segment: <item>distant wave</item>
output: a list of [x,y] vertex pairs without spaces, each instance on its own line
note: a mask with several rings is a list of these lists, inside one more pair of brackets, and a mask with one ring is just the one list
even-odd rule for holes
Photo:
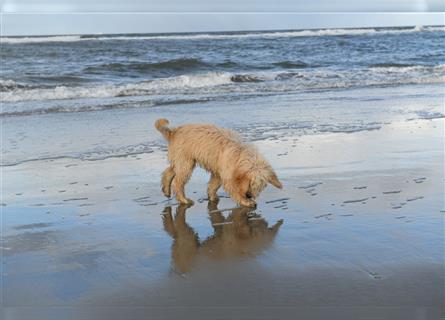
[[298,71],[286,72],[275,71],[248,73],[211,72],[169,77],[134,83],[67,87],[68,86],[58,86],[54,88],[24,88],[18,87],[11,91],[2,92],[1,98],[3,102],[35,101],[94,98],[104,98],[134,96],[180,94],[221,94],[233,92],[238,93],[273,92],[289,92],[308,89],[329,89],[365,86],[426,83],[445,83],[445,64],[436,66],[413,66],[381,67],[365,69],[338,70],[326,68],[308,69],[302,69]]
[[111,71],[126,72],[130,71],[143,72],[147,72],[157,70],[179,70],[183,71],[191,69],[196,69],[200,67],[204,67],[208,66],[208,64],[199,59],[191,58],[182,58],[180,59],[176,59],[152,63],[148,62],[140,62],[118,63],[110,63],[87,67],[83,71],[87,73],[99,73]]
[[284,68],[304,68],[309,67],[309,64],[306,63],[302,61],[282,61],[274,63],[275,66],[278,66]]
[[75,42],[83,40],[81,36],[79,35],[63,35],[61,36],[46,36],[24,37],[0,37],[0,42],[3,44],[11,44],[32,43],[56,42]]
[[413,64],[395,63],[391,63],[391,62],[389,63],[383,63],[371,64],[370,67],[377,68],[392,68],[390,67],[399,68],[416,66]]
[[[155,75],[167,74],[173,72],[184,73],[184,72],[204,70],[225,69],[243,68],[264,70],[279,67],[283,69],[294,69],[311,67],[312,66],[302,61],[280,61],[275,63],[252,65],[240,65],[237,63],[230,60],[226,60],[222,62],[212,63],[195,58],[181,58],[177,59],[155,62],[136,61],[134,62],[122,62],[108,63],[85,67],[82,72],[89,74],[129,73],[135,73]],[[240,75],[235,75],[231,80],[235,82],[247,82],[256,81],[252,77]],[[255,79],[259,81],[261,79]]]
[[190,34],[150,35],[114,35],[106,36],[86,35],[82,36],[78,35],[50,36],[22,37],[1,37],[1,43],[8,44],[36,43],[49,42],[67,42],[90,41],[97,41],[120,40],[124,41],[135,40],[182,40],[219,39],[256,38],[270,38],[293,37],[322,36],[340,36],[370,34],[379,34],[415,32],[430,32],[445,31],[445,27],[440,26],[421,27],[417,26],[412,28],[373,28],[341,29],[316,29],[289,31],[276,31],[258,32],[236,33],[200,33]]
[[42,80],[46,82],[60,84],[67,84],[82,83],[91,81],[87,78],[81,76],[73,75],[66,75],[63,74],[59,75],[28,75],[24,77],[27,80],[32,80],[35,82],[41,82]]

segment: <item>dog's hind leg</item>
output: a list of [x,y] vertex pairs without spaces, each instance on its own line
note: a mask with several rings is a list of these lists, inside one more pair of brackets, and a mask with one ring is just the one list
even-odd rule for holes
[[162,173],[162,191],[166,197],[170,198],[171,194],[171,187],[172,181],[175,175],[175,173],[171,165]]
[[184,191],[185,184],[187,183],[190,178],[195,165],[194,161],[188,161],[178,164],[175,163],[174,168],[174,176],[172,184],[172,188],[175,194],[178,201],[183,204],[193,204],[193,200],[186,198]]
[[221,186],[221,180],[218,175],[216,175],[212,173],[211,176],[211,177],[208,183],[208,187],[207,191],[209,200],[212,201],[216,201],[218,200],[217,191]]

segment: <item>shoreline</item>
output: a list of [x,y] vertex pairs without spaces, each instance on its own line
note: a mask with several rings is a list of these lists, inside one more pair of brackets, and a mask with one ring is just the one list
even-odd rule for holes
[[[3,167],[45,158],[68,158],[92,160],[116,156],[137,156],[142,153],[150,153],[163,148],[165,143],[153,126],[154,121],[161,115],[169,119],[173,127],[185,123],[211,123],[238,131],[248,141],[268,140],[282,138],[298,138],[302,136],[327,133],[348,133],[379,129],[393,122],[410,121],[422,121],[422,119],[440,119],[444,116],[441,108],[442,100],[438,85],[414,86],[401,86],[391,91],[386,88],[369,88],[329,91],[321,93],[315,98],[312,92],[280,96],[258,97],[240,101],[225,101],[143,108],[117,109],[86,112],[52,113],[31,116],[3,118],[3,147],[5,151],[3,155]],[[250,114],[254,105],[255,119],[251,119]],[[236,117],[231,117],[227,114],[240,114]],[[296,115],[289,119],[288,113]],[[340,104],[336,103],[340,99],[345,101]],[[413,89],[417,94],[411,94]],[[191,114],[188,110],[194,110]]]

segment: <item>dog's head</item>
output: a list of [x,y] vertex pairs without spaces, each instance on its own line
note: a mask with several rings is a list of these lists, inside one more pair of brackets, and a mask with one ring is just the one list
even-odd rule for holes
[[238,170],[236,173],[236,182],[238,186],[238,191],[241,197],[251,199],[256,199],[259,195],[264,189],[268,183],[280,189],[282,188],[282,184],[278,179],[276,174],[268,164],[264,164],[266,165],[253,167],[245,169]]

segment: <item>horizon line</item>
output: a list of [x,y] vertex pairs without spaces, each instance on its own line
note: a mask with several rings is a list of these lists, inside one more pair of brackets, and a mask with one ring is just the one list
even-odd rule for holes
[[425,27],[445,27],[445,24],[439,25],[435,24],[429,25],[416,25],[405,25],[381,26],[350,27],[319,28],[309,28],[287,29],[268,29],[246,30],[230,30],[208,31],[177,32],[148,32],[114,33],[91,33],[51,34],[29,35],[10,35],[6,36],[0,35],[0,38],[21,38],[30,37],[34,38],[45,37],[52,37],[75,36],[116,36],[125,35],[130,36],[135,35],[174,35],[197,34],[208,34],[231,33],[235,34],[238,33],[248,33],[263,32],[267,33],[280,32],[299,31],[314,30],[332,30],[341,29],[345,30],[364,29],[374,29],[397,28],[414,28],[418,26]]
[[176,11],[105,11],[71,11],[73,12],[65,11],[0,11],[0,15],[6,14],[11,14],[15,15],[20,14],[92,14],[166,14],[438,14],[445,15],[445,11],[334,11],[306,11],[302,12],[298,11]]

